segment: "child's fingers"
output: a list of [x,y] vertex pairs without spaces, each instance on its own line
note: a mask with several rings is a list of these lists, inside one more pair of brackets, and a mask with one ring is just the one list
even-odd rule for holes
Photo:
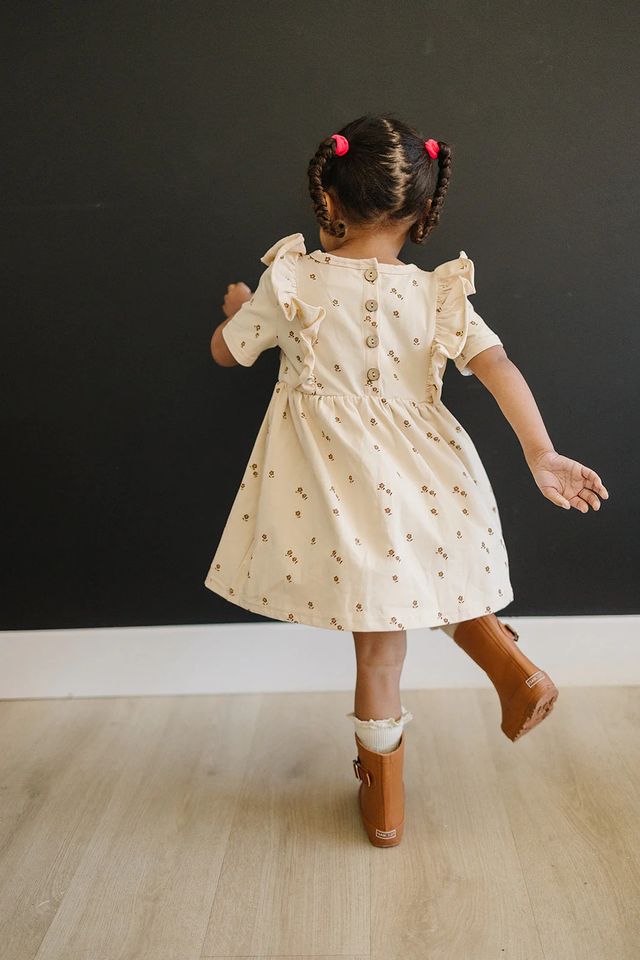
[[570,505],[577,509],[582,513],[587,513],[589,508],[587,503],[578,495],[575,496],[570,499]]
[[580,492],[580,497],[589,505],[595,510],[599,510],[600,506],[600,502],[596,494],[591,491],[592,490],[584,489]]
[[602,483],[601,479],[597,473],[593,470],[584,466],[582,468],[582,476],[586,483],[584,485],[595,491],[604,499],[608,499],[608,492]]
[[559,506],[565,509],[570,509],[571,505],[568,500],[561,495],[558,491],[552,488],[547,488],[547,492],[544,493],[550,501]]

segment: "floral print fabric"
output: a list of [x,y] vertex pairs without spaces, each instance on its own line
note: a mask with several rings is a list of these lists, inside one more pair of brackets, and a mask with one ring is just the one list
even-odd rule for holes
[[464,254],[427,272],[413,264],[384,264],[375,258],[351,259],[316,250],[307,254],[302,234],[296,233],[278,240],[260,259],[267,265],[252,296],[222,329],[224,340],[239,363],[250,367],[264,350],[279,346],[280,364],[275,386],[206,578],[205,586],[241,607],[275,619],[348,631],[387,630],[442,626],[503,609],[513,598],[507,553],[492,487],[472,440],[441,399],[442,381],[448,358],[464,376],[471,373],[466,364],[482,350],[502,342],[466,299],[474,292],[474,263]]

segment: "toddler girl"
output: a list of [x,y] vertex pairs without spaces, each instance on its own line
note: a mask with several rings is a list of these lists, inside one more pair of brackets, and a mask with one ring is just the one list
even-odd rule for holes
[[353,719],[358,756],[353,761],[362,818],[370,841],[377,846],[398,845],[404,828],[403,727],[413,716],[401,705],[399,683],[406,651],[406,629],[439,626],[485,670],[499,694],[504,735],[515,741],[547,716],[559,693],[550,677],[523,654],[515,631],[495,615],[513,600],[506,547],[492,486],[470,436],[441,400],[443,374],[449,358],[463,375],[475,375],[492,394],[517,436],[537,487],[554,506],[595,511],[608,494],[596,472],[555,450],[525,379],[506,353],[500,337],[481,318],[467,297],[475,292],[474,264],[464,252],[429,271],[397,258],[407,239],[423,245],[438,223],[451,176],[452,150],[446,142],[425,137],[395,117],[366,115],[321,141],[308,166],[309,189],[322,246],[308,252],[300,232],[278,239],[260,259],[266,265],[254,293],[243,283],[231,284],[224,298],[225,320],[214,330],[211,355],[221,366],[251,366],[266,348],[279,347],[279,370],[274,389],[204,584],[238,606],[280,620],[353,632],[357,666]]

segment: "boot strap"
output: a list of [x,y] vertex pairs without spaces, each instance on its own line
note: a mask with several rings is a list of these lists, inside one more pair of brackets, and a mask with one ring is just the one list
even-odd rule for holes
[[515,631],[511,625],[502,621],[501,621],[504,627],[505,626],[510,631],[513,636],[514,641],[517,641],[519,637],[519,634]]
[[369,772],[361,763],[358,756],[352,761],[356,778],[363,781],[367,786],[371,786],[372,780]]

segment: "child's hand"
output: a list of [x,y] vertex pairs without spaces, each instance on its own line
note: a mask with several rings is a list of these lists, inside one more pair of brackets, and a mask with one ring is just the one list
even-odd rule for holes
[[591,506],[595,511],[601,507],[597,494],[604,499],[608,499],[608,493],[595,471],[576,461],[552,451],[547,451],[529,465],[535,481],[544,496],[557,505],[569,510],[571,506],[586,514]]
[[224,296],[223,307],[223,311],[228,318],[234,315],[240,308],[243,304],[251,298],[252,292],[248,286],[242,282],[228,285],[227,292]]

